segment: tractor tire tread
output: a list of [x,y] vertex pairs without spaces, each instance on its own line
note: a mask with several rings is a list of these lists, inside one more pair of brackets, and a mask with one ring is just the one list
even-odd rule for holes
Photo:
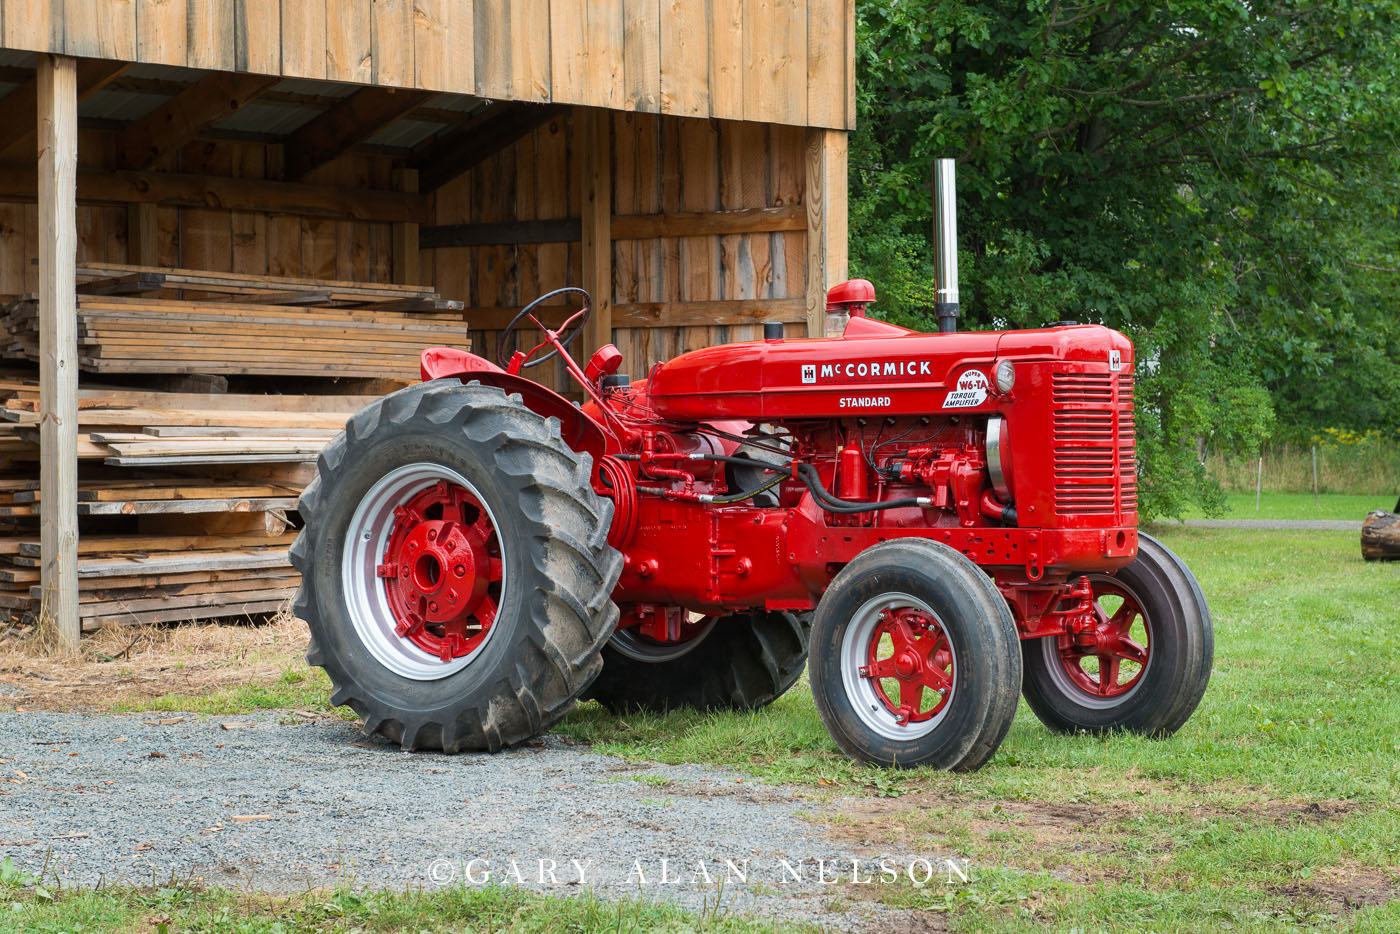
[[[482,750],[493,752],[519,744],[560,722],[600,669],[599,650],[613,632],[618,612],[610,597],[623,567],[621,555],[606,543],[613,504],[595,494],[591,485],[592,459],[564,445],[556,418],[543,418],[526,407],[520,397],[479,383],[428,382],[388,395],[358,411],[318,458],[318,475],[303,492],[299,507],[306,525],[291,549],[292,563],[304,575],[293,609],[312,629],[307,662],[326,669],[332,683],[332,704],[348,706],[364,718],[364,731],[399,744],[405,749]],[[494,472],[512,492],[519,532],[514,542],[526,559],[522,621],[497,677],[487,677],[466,696],[438,705],[399,705],[367,686],[354,661],[333,649],[327,628],[334,624],[317,610],[328,596],[318,586],[316,548],[340,479],[355,457],[410,427],[430,428],[491,454]]]
[[751,611],[720,619],[690,652],[668,661],[642,661],[621,653],[615,646],[605,646],[601,655],[602,670],[585,695],[618,714],[641,710],[661,713],[685,707],[702,710],[757,710],[773,702],[797,682],[806,666],[811,613]]

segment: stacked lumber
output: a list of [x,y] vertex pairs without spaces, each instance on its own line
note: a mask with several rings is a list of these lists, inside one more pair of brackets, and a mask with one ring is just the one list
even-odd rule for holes
[[[120,296],[78,296],[78,366],[87,372],[352,377],[413,379],[417,376],[421,349],[437,344],[465,342],[461,313],[388,311],[371,308],[311,307]],[[38,301],[27,294],[5,305],[2,318],[9,337],[6,352],[14,356],[38,361]]]
[[424,286],[327,280],[115,264],[87,264],[77,268],[78,292],[91,295],[173,294],[179,297],[244,296],[255,303],[269,305],[326,305],[372,307],[382,311],[463,311],[463,302],[444,299],[435,291]]
[[[79,391],[79,558],[80,614],[85,632],[108,624],[165,622],[194,618],[239,617],[278,611],[296,590],[298,579],[287,558],[295,533],[297,496],[313,474],[316,454],[371,397],[343,395],[213,395],[90,387]],[[19,617],[37,614],[42,603],[38,517],[43,498],[37,481],[38,437],[37,386],[32,379],[0,379],[0,436],[6,470],[0,474],[0,612]]]
[[[84,630],[118,622],[147,623],[276,612],[299,583],[286,552],[297,528],[296,499],[314,474],[314,457],[372,395],[333,395],[346,377],[372,382],[361,392],[379,393],[418,378],[420,352],[428,345],[466,346],[463,305],[422,286],[308,279],[92,263],[77,268],[78,365],[85,375],[78,397],[78,484],[80,613]],[[31,363],[0,373],[0,615],[33,616],[41,607],[38,472],[40,422],[37,378]],[[14,361],[38,361],[38,306],[34,295],[21,295],[0,306],[0,356]],[[227,389],[233,379],[244,393],[189,393],[140,388],[142,375],[187,387]],[[89,385],[90,373],[107,374],[122,386]],[[289,377],[297,377],[298,394],[281,394]]]

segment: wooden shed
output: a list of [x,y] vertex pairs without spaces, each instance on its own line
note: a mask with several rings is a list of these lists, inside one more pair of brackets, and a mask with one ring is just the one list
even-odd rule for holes
[[[595,297],[588,345],[613,340],[634,375],[683,350],[754,337],[764,321],[783,321],[794,335],[821,331],[825,289],[846,275],[846,133],[854,120],[853,0],[78,0],[0,0],[0,296],[36,295],[38,394],[40,581],[44,610],[73,638],[78,626],[77,540],[78,384],[92,362],[78,350],[78,284],[99,269],[115,283],[167,269],[286,279],[291,290],[332,283],[417,285],[433,291],[436,312],[460,302],[473,349],[492,356],[500,328],[523,303],[552,288],[581,284]],[[265,368],[264,376],[328,378],[337,355],[301,355],[267,346],[265,356],[288,353],[293,362]],[[465,338],[458,322],[441,342]]]

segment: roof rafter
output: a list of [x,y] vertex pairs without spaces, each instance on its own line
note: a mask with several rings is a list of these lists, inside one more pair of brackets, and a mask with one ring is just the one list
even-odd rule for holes
[[[37,78],[30,78],[0,100],[0,153],[15,155],[8,150],[18,150],[25,142],[31,145],[37,130]],[[128,69],[129,63],[100,59],[80,59],[77,68],[77,99],[81,101],[90,96]]]
[[566,110],[563,105],[508,102],[497,102],[472,115],[455,130],[447,132],[427,145],[411,162],[419,171],[419,191],[427,193],[435,191],[492,155],[517,141]]
[[203,129],[242,108],[281,79],[277,77],[237,73],[211,72],[124,129],[117,140],[117,157],[120,168],[133,170],[147,168],[162,155],[196,139]]
[[334,107],[305,124],[289,136],[285,143],[285,174],[288,179],[297,180],[356,145],[369,139],[384,128],[405,116],[435,96],[437,92],[369,87],[356,92]]

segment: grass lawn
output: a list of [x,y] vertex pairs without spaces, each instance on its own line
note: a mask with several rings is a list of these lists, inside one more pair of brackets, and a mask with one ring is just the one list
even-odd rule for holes
[[1356,536],[1348,533],[1173,528],[1160,536],[1196,570],[1212,608],[1217,638],[1213,681],[1194,718],[1170,740],[1056,735],[1043,728],[1023,704],[1005,744],[984,770],[970,775],[864,769],[841,756],[827,738],[806,687],[795,689],[768,710],[752,714],[614,718],[593,704],[578,709],[563,729],[611,754],[670,762],[715,762],[765,777],[863,793],[869,800],[860,808],[814,809],[813,820],[832,822],[858,839],[875,839],[936,852],[955,849],[980,869],[972,884],[949,893],[876,886],[877,895],[900,904],[946,912],[953,927],[970,930],[1033,930],[1044,924],[1067,929],[1214,931],[1225,925],[1247,930],[1344,923],[1360,930],[1400,930],[1400,643],[1395,625],[1400,596],[1400,567],[1361,562]]
[[[1213,611],[1217,639],[1214,677],[1197,715],[1173,738],[1062,736],[1046,730],[1023,705],[1003,747],[984,769],[971,775],[864,768],[840,755],[821,725],[805,681],[769,708],[753,713],[614,717],[593,703],[582,705],[559,729],[599,750],[631,759],[726,765],[762,779],[807,784],[816,796],[808,817],[851,845],[957,855],[969,860],[971,883],[950,887],[844,886],[845,900],[872,898],[919,913],[910,923],[979,931],[1088,930],[1133,931],[1400,930],[1400,640],[1395,627],[1400,596],[1400,566],[1362,563],[1355,533],[1168,528],[1159,535],[1196,570]],[[180,919],[171,930],[242,928],[250,931],[415,930],[442,922],[467,930],[606,930],[710,928],[721,922],[667,908],[463,893],[358,896],[348,909],[321,895],[285,902],[212,893],[55,893],[53,902],[14,886],[0,893],[0,930],[153,929],[144,923],[163,912]],[[300,679],[288,673],[250,697],[226,691],[208,706],[219,711],[307,705],[320,673]],[[156,699],[150,705],[188,707],[189,700]],[[168,909],[141,899],[170,898]]]
[[[1257,511],[1255,494],[1251,493],[1226,493],[1225,498],[1225,513],[1212,518],[1245,519],[1333,519],[1360,521],[1372,510],[1394,510],[1396,503],[1395,494],[1380,495],[1323,493],[1319,497],[1316,505],[1312,493],[1285,493],[1263,492]],[[1206,514],[1197,507],[1192,507],[1183,518],[1204,518]]]
[[300,932],[401,932],[440,931],[485,932],[509,931],[536,934],[575,932],[707,931],[719,934],[758,934],[803,928],[781,928],[759,920],[695,914],[661,904],[632,901],[607,901],[589,896],[548,898],[499,887],[464,888],[431,893],[319,892],[287,897],[263,896],[194,889],[182,886],[51,893],[36,897],[0,866],[0,934],[29,934],[106,931],[176,934],[183,932],[236,932],[240,934],[296,934]]

